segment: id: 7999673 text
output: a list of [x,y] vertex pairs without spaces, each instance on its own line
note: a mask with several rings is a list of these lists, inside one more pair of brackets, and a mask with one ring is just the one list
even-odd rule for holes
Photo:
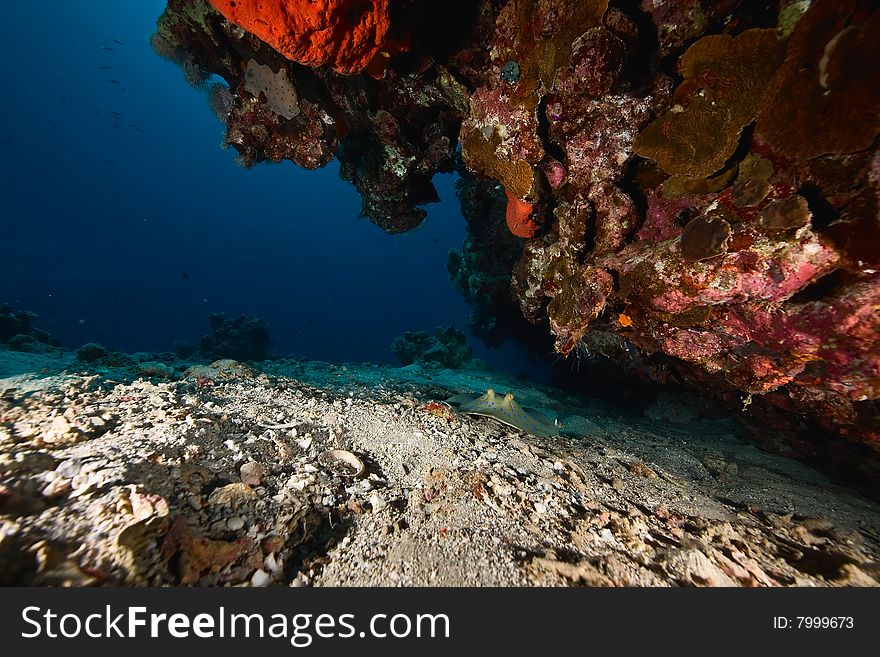
[[793,617],[775,616],[773,619],[773,625],[774,629],[854,629],[854,618],[850,616],[799,616]]

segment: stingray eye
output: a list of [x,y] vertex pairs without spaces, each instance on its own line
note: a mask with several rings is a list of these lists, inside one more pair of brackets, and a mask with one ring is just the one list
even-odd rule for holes
[[514,397],[512,394],[508,393],[505,398],[505,401],[509,403],[513,401]]
[[489,390],[488,388],[486,393],[487,397],[492,398],[494,397],[494,390],[490,388]]

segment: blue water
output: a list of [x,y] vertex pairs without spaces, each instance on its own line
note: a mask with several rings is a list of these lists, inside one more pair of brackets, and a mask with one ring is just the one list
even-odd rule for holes
[[[210,110],[205,93],[189,87],[176,66],[159,58],[147,43],[165,3],[160,0],[74,2],[48,0],[38,3],[3,3],[6,55],[2,69],[9,96],[0,106],[0,184],[2,188],[0,300],[41,315],[36,323],[70,348],[94,340],[124,351],[168,350],[176,339],[195,343],[209,331],[208,313],[250,313],[266,318],[277,352],[330,361],[396,362],[389,346],[394,337],[407,330],[429,330],[452,324],[464,331],[470,309],[448,280],[446,261],[449,248],[460,247],[466,232],[450,174],[435,177],[442,202],[427,206],[429,217],[418,230],[392,237],[359,216],[360,200],[352,186],[339,179],[336,161],[319,171],[305,171],[288,162],[245,170],[235,164],[235,150],[220,150],[222,127]],[[510,347],[491,353],[470,335],[475,354],[503,367],[523,367],[521,353]]]

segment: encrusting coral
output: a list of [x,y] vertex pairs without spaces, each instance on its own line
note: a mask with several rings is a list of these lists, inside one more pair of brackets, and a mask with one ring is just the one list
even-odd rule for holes
[[262,94],[266,99],[266,106],[273,112],[286,119],[292,119],[299,113],[298,96],[295,88],[289,78],[286,69],[282,68],[277,72],[273,71],[268,65],[257,63],[254,59],[247,62],[244,78],[244,88],[256,98]]
[[576,2],[564,2],[549,0],[511,0],[503,6],[498,15],[492,56],[496,65],[516,60],[519,71],[511,96],[513,102],[535,107],[543,95],[554,88],[557,73],[568,65],[575,41],[589,29],[599,24],[608,6],[608,0],[584,0]]

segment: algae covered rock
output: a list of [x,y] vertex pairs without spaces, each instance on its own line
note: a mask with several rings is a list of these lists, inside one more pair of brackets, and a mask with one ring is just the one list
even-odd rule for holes
[[227,318],[223,313],[214,313],[209,316],[212,333],[203,338],[197,351],[199,357],[214,360],[227,358],[242,361],[261,361],[269,358],[269,350],[272,343],[267,325],[264,319],[250,315],[243,314],[233,318]]
[[391,346],[392,350],[403,365],[410,365],[414,363],[430,366],[440,366],[452,369],[461,369],[472,357],[472,351],[464,334],[451,326],[445,329],[438,329],[433,336],[423,331],[408,331],[394,340]]
[[77,360],[89,363],[93,363],[102,360],[111,354],[110,350],[104,346],[98,343],[86,343],[79,348],[76,352]]
[[30,324],[39,317],[36,313],[26,310],[17,310],[7,303],[1,303],[0,308],[0,343],[6,343],[10,350],[37,353],[48,350],[59,345],[58,341],[53,338],[48,332],[34,327]]

